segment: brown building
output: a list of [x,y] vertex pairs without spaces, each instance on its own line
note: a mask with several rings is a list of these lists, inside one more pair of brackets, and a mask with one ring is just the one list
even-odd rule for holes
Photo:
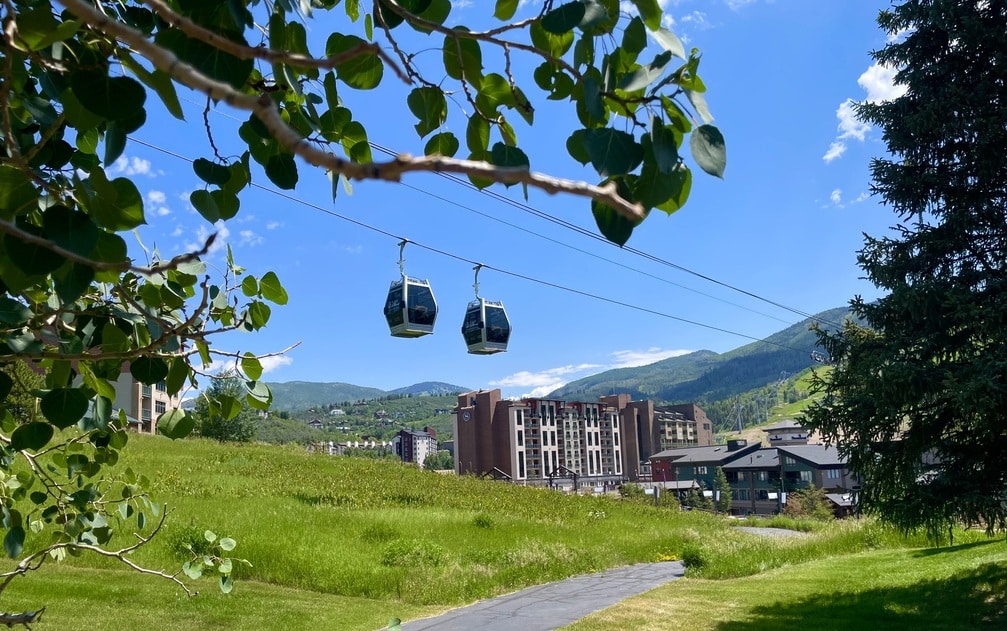
[[157,433],[157,419],[168,410],[180,407],[181,401],[178,395],[172,396],[168,394],[165,382],[160,382],[153,386],[141,383],[132,377],[128,371],[124,371],[114,384],[115,394],[113,408],[123,409],[130,420],[130,426],[142,433]]
[[630,401],[626,394],[602,397],[598,402],[571,402],[549,399],[502,400],[499,389],[467,393],[459,396],[455,419],[456,471],[460,474],[488,475],[528,483],[556,483],[560,480],[601,483],[640,479],[649,476],[649,457],[661,451],[668,438],[680,446],[712,444],[709,420],[701,409],[691,404],[656,409],[652,401]]

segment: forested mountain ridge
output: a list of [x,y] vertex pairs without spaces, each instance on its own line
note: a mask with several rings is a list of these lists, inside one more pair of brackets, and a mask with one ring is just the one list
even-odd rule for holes
[[340,382],[321,382],[292,381],[267,383],[273,396],[272,408],[276,410],[304,410],[312,407],[366,400],[372,400],[395,396],[440,396],[470,391],[470,388],[439,382],[424,382],[390,391]]
[[[709,405],[778,382],[782,377],[793,375],[816,363],[810,354],[817,349],[815,333],[810,328],[815,320],[830,328],[843,322],[851,314],[846,306],[822,312],[778,332],[760,341],[750,343],[723,354],[702,350],[639,367],[610,370],[571,382],[551,393],[549,398],[589,400],[608,394],[628,393],[635,399],[652,399],[663,402],[695,402]],[[727,419],[714,418],[720,425]]]

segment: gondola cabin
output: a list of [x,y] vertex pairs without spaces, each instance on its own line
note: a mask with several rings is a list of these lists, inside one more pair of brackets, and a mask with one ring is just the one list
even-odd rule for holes
[[384,309],[384,313],[392,336],[409,338],[418,337],[432,333],[437,314],[437,304],[428,281],[404,276],[399,280],[391,281]]
[[462,332],[470,354],[490,354],[506,351],[511,331],[511,327],[503,304],[479,298],[469,303],[466,312],[462,327]]

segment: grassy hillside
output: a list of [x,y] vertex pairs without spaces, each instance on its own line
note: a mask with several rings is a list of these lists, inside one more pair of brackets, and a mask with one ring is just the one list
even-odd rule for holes
[[295,410],[306,409],[313,406],[365,399],[376,399],[387,395],[386,391],[379,389],[338,382],[332,383],[323,383],[299,381],[267,383],[274,398],[273,409],[278,410]]
[[[179,569],[185,545],[200,542],[204,528],[238,540],[234,554],[253,563],[237,569],[234,598],[217,595],[212,577],[195,582],[202,595],[190,601],[163,579],[138,575],[107,559],[86,556],[66,559],[62,568],[47,566],[42,575],[16,579],[2,598],[5,611],[48,605],[45,624],[54,628],[131,629],[143,621],[160,629],[223,628],[246,629],[276,628],[374,629],[392,616],[409,617],[576,574],[642,561],[682,558],[693,564],[689,575],[725,579],[834,555],[881,547],[923,545],[923,540],[906,540],[870,521],[838,523],[795,541],[783,542],[735,532],[730,521],[700,512],[682,512],[605,497],[582,497],[488,481],[435,474],[399,464],[307,454],[301,449],[257,445],[229,446],[194,439],[174,443],[161,438],[133,436],[119,468],[129,465],[154,480],[153,496],[173,506],[165,526],[154,542],[130,555],[135,562],[154,568]],[[115,524],[119,545],[134,542],[130,527]],[[3,560],[0,571],[10,569],[12,562]]]

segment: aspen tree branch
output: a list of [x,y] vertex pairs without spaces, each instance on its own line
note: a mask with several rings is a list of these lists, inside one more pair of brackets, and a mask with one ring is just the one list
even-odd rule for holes
[[622,198],[613,182],[598,186],[584,182],[552,177],[521,168],[499,167],[483,162],[433,156],[413,157],[404,153],[389,162],[362,164],[317,149],[303,136],[284,122],[276,105],[268,95],[257,96],[240,93],[227,84],[208,78],[170,52],[151,42],[140,32],[105,15],[83,0],[57,0],[68,10],[97,30],[126,43],[142,54],[155,66],[182,84],[238,109],[249,111],[258,117],[281,146],[313,165],[354,180],[372,180],[399,181],[405,172],[446,172],[462,174],[504,183],[521,183],[551,194],[568,193],[596,200],[609,206],[632,221],[642,221],[645,216],[642,206]]

